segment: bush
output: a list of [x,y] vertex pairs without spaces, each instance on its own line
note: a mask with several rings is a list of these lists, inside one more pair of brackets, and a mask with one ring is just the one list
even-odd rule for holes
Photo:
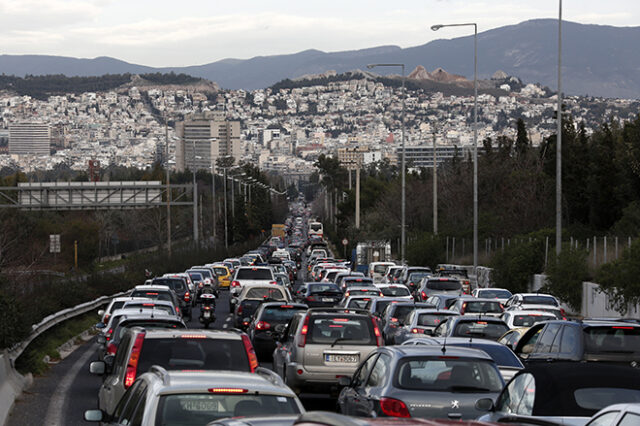
[[640,240],[636,240],[632,244],[630,248],[623,251],[621,258],[615,261],[602,265],[596,274],[596,282],[600,284],[602,288],[610,297],[613,302],[613,307],[623,315],[626,314],[629,304],[634,305],[640,303]]
[[493,269],[492,276],[492,280],[496,287],[509,289],[512,293],[523,292],[527,292],[532,275],[542,272],[544,265],[544,256],[545,246],[544,239],[538,238],[533,238],[529,242],[526,236],[521,243],[512,244],[503,251],[497,252],[492,259],[490,265]]
[[582,282],[589,280],[589,275],[587,261],[588,252],[586,250],[572,249],[567,245],[562,251],[549,265],[546,271],[548,282],[542,290],[551,294],[557,297],[566,303],[576,312],[580,312],[582,301]]
[[407,244],[406,252],[407,262],[412,265],[430,266],[433,270],[437,264],[446,262],[446,248],[442,238],[429,233],[422,233],[414,240]]

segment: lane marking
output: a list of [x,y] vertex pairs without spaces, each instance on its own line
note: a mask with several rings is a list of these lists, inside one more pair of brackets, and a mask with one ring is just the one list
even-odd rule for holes
[[92,341],[90,342],[86,351],[73,365],[64,376],[57,387],[50,400],[45,419],[43,424],[53,426],[61,425],[65,423],[63,420],[63,409],[65,405],[66,399],[72,384],[79,373],[83,365],[88,361],[91,356],[95,354],[95,348]]

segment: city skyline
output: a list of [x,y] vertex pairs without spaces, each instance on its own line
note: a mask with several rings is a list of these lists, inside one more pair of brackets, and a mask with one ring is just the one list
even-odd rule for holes
[[[167,1],[138,1],[134,3],[114,0],[27,0],[19,2],[0,0],[0,35],[3,39],[3,54],[42,54],[89,58],[107,56],[142,65],[167,67],[203,64],[227,58],[249,58],[257,56],[293,53],[308,49],[316,49],[329,52],[387,45],[407,47],[420,45],[439,38],[453,38],[469,34],[464,28],[435,33],[428,29],[434,23],[477,22],[479,32],[532,19],[557,18],[558,0],[541,0],[532,5],[516,0],[491,2],[476,0],[449,0],[407,1],[398,9],[385,2],[352,1],[347,4],[331,0],[319,4],[302,4],[281,0],[264,3],[251,0],[239,5],[235,3],[215,4],[201,0],[193,0],[182,4],[180,8]],[[563,4],[563,19],[580,23],[619,26],[633,26],[640,22],[640,5],[622,0],[613,0],[608,2],[565,0]]]

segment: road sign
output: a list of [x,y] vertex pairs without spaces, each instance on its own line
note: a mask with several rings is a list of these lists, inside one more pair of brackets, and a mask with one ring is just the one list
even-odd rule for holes
[[349,242],[347,238],[345,238],[342,240],[342,244],[345,246],[347,246]]
[[50,253],[60,253],[61,251],[61,245],[60,234],[50,234]]

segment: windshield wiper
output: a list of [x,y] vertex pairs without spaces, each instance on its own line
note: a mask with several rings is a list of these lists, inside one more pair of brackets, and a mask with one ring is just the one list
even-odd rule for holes
[[339,338],[336,338],[333,342],[330,347],[334,347],[335,344],[340,341],[350,340],[352,340],[347,338],[341,337],[337,337]]
[[471,392],[475,391],[482,392],[489,392],[492,390],[488,388],[474,386],[460,385],[454,385],[449,387],[450,392],[451,391],[458,391],[463,392],[467,391]]

